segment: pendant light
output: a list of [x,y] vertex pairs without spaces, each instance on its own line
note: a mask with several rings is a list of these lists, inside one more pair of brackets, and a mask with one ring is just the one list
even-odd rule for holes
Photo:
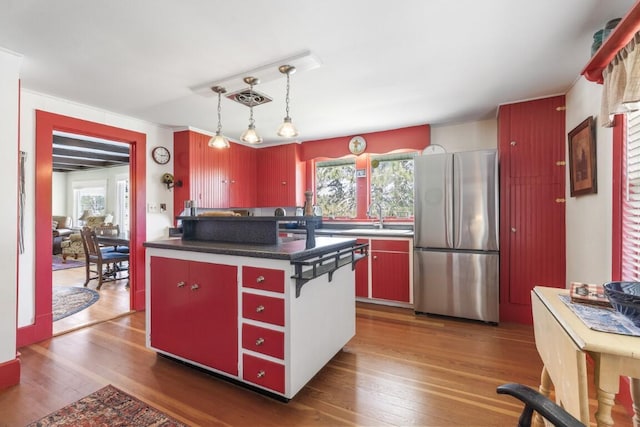
[[291,138],[298,136],[298,132],[296,128],[293,124],[289,115],[289,104],[290,82],[290,75],[296,72],[296,68],[291,65],[282,65],[278,68],[281,73],[286,75],[286,96],[285,100],[286,104],[286,115],[282,123],[278,129],[277,134],[282,137]]
[[254,85],[259,83],[259,79],[254,77],[244,77],[244,82],[250,85],[250,96],[251,96],[249,105],[250,109],[250,115],[249,124],[247,130],[245,130],[241,136],[241,141],[251,144],[258,144],[262,143],[263,139],[257,133],[255,129],[253,114],[253,106],[254,102],[253,87]]
[[210,89],[218,94],[217,115],[218,121],[217,130],[215,136],[210,139],[208,143],[209,147],[221,149],[230,147],[229,141],[221,132],[221,95],[226,93],[226,88],[219,86],[214,86]]

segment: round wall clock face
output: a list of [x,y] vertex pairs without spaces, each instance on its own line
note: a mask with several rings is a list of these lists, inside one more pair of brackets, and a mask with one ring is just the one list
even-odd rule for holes
[[354,136],[349,142],[349,151],[353,154],[359,155],[360,154],[364,152],[366,148],[366,143],[365,139],[361,136]]
[[170,153],[167,148],[163,147],[155,147],[152,151],[152,157],[155,162],[159,164],[166,164],[169,162],[170,158]]
[[431,144],[424,149],[422,153],[424,155],[445,153],[447,151],[441,145],[433,144]]

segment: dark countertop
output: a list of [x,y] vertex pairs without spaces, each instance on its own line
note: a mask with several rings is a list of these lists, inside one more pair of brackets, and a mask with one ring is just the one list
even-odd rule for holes
[[298,260],[320,256],[335,251],[355,246],[357,240],[352,237],[316,237],[316,246],[311,249],[305,249],[305,239],[291,239],[283,238],[281,243],[274,245],[248,244],[203,241],[172,239],[144,242],[143,247],[176,250],[228,255],[288,260]]
[[[358,237],[356,236],[369,237],[389,237],[412,238],[414,237],[413,230],[393,229],[355,228],[349,229],[335,228],[318,228],[314,230],[316,236],[328,235],[335,236],[351,236]],[[282,233],[289,233],[297,235],[300,234],[305,235],[305,229],[292,229],[282,228],[278,231]]]

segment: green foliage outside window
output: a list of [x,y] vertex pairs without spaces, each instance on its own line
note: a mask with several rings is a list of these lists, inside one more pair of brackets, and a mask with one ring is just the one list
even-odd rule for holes
[[352,218],[356,216],[356,191],[355,162],[352,158],[348,160],[344,160],[320,162],[316,163],[316,203],[322,208],[323,216],[330,217],[343,217]]
[[[394,155],[372,156],[371,161],[371,186],[370,190],[371,206],[377,207],[378,204],[382,207],[383,217],[394,217],[407,218],[413,216],[414,202],[414,165],[413,154],[398,154]],[[377,216],[377,209],[373,209],[370,213],[371,216]]]

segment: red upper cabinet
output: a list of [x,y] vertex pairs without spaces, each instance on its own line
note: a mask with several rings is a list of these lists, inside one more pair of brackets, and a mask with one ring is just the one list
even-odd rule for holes
[[232,143],[229,152],[229,197],[228,206],[234,208],[247,208],[256,206],[256,182],[257,178],[256,163],[257,152],[258,150],[241,145]]
[[174,212],[176,216],[182,212],[185,200],[195,200],[198,207],[207,208],[252,207],[256,202],[256,156],[255,149],[232,143],[230,149],[217,149],[207,146],[210,136],[191,131],[181,131],[174,134],[174,175],[176,181],[182,181],[182,187],[174,186]]
[[257,206],[262,207],[274,207],[281,206],[288,207],[304,205],[304,193],[306,189],[306,163],[301,160],[301,146],[296,143],[266,148],[257,150]]

